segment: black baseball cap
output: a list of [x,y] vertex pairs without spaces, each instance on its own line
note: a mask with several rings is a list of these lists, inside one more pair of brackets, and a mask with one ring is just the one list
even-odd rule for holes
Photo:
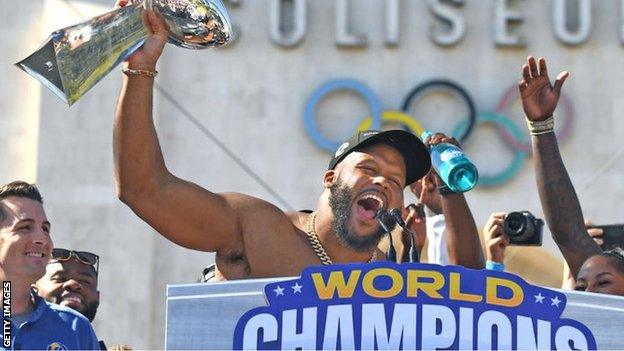
[[369,145],[381,143],[385,144],[394,148],[403,156],[406,168],[406,185],[411,184],[426,175],[429,171],[431,166],[431,162],[429,152],[427,148],[420,139],[413,134],[403,130],[389,130],[385,131],[371,130],[365,130],[357,133],[348,140],[339,146],[329,163],[328,170],[334,169],[348,154],[361,148]]

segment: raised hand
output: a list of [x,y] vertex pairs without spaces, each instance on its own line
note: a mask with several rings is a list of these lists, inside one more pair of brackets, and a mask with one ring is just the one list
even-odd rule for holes
[[454,138],[438,132],[424,140],[425,145],[434,145],[442,143],[449,143],[461,148],[461,146],[459,142]]
[[506,213],[493,213],[488,220],[483,230],[486,249],[486,257],[488,261],[503,263],[505,254],[506,247],[509,245],[509,239],[503,232],[503,224]]
[[[560,154],[556,139],[556,135],[547,129],[553,126],[545,123],[543,133],[535,134],[531,137],[536,181],[544,216],[553,237],[568,264],[573,275],[577,275],[583,263],[590,257],[602,252],[600,248],[589,236],[583,220],[583,214],[575,191]],[[528,57],[528,65],[523,65],[523,79],[519,84],[519,88],[525,113],[528,120],[532,122],[544,121],[550,117],[555,109],[560,95],[561,88],[569,73],[561,72],[551,87],[546,67],[546,63],[543,57],[539,59],[539,72],[538,65],[533,57]]]
[[604,243],[604,233],[603,229],[593,227],[594,223],[590,221],[585,221],[586,228],[588,233],[596,243],[600,246]]
[[551,85],[547,70],[546,62],[544,58],[539,58],[538,63],[532,55],[527,58],[528,64],[523,65],[522,70],[523,79],[519,83],[519,88],[524,111],[528,119],[532,121],[539,121],[544,120],[552,115],[557,105],[563,83],[570,74],[566,71],[562,72],[557,76],[554,85]]
[[[424,140],[423,141],[426,146],[435,145],[443,143],[448,143],[456,146],[461,149],[461,145],[454,137],[450,137],[442,133],[438,132]],[[443,181],[436,172],[432,168],[426,177],[421,178],[423,189],[432,190],[437,187],[445,185]],[[422,197],[425,192],[423,191],[420,196],[421,203],[423,199]],[[433,182],[433,187],[428,182]]]
[[431,170],[426,176],[411,184],[410,183],[409,189],[414,195],[418,197],[420,203],[425,205],[433,212],[436,214],[441,214],[442,210],[441,197],[437,190],[437,187],[435,179],[433,178],[438,177],[434,170]]
[[[154,71],[158,60],[162,53],[168,38],[169,27],[162,16],[154,10],[145,10],[142,15],[143,17],[143,23],[148,33],[148,36],[141,48],[135,51],[126,61],[125,65],[132,69],[138,69]],[[124,7],[132,4],[132,0],[117,0],[116,7]]]

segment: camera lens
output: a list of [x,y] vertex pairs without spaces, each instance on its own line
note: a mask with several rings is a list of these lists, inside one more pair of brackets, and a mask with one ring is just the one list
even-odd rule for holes
[[540,219],[536,218],[528,211],[518,211],[509,213],[505,218],[503,222],[503,232],[509,239],[510,245],[540,246],[542,242],[542,229],[544,222]]
[[503,230],[505,234],[511,237],[515,237],[523,235],[524,232],[527,226],[526,222],[526,218],[523,213],[519,212],[510,212],[506,217],[503,224]]

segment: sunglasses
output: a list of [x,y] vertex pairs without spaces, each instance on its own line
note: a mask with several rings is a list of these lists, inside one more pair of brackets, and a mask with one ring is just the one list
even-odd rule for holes
[[99,271],[99,256],[93,253],[84,251],[78,251],[70,250],[59,248],[54,248],[52,252],[52,260],[60,262],[67,261],[74,258],[80,262],[87,265],[94,266],[96,274],[96,276]]

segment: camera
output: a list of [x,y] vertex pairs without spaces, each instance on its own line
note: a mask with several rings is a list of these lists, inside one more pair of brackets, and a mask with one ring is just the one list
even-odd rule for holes
[[544,223],[542,219],[537,218],[528,211],[510,212],[505,218],[503,224],[503,233],[508,236],[510,245],[525,246],[542,246],[542,231]]

